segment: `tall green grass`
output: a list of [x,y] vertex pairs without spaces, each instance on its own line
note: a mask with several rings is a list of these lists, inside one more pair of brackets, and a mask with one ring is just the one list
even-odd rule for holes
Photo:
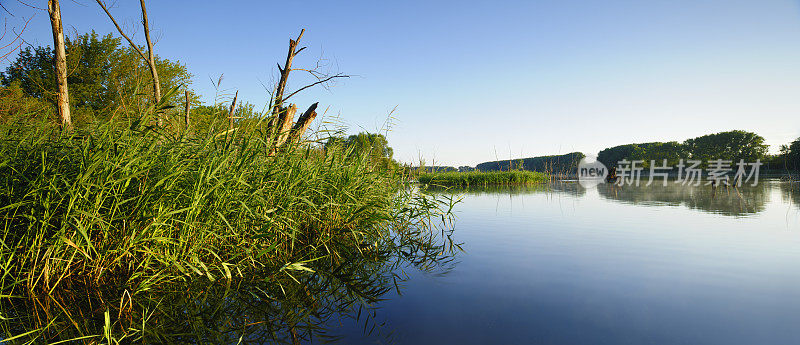
[[400,251],[417,258],[420,265],[445,253],[444,243],[435,242],[440,229],[431,226],[431,217],[449,219],[453,201],[434,200],[402,185],[396,172],[377,168],[368,153],[359,153],[343,146],[322,149],[311,144],[298,144],[273,152],[274,135],[263,128],[264,120],[231,132],[212,133],[166,132],[144,126],[145,121],[123,125],[107,123],[82,132],[66,133],[43,123],[7,122],[0,130],[0,298],[9,300],[38,295],[90,294],[90,291],[111,289],[117,300],[150,293],[178,283],[253,280],[272,282],[272,287],[285,292],[283,283],[300,284],[304,276],[329,270],[359,258]]
[[471,172],[453,172],[431,173],[423,173],[418,176],[417,180],[421,183],[430,185],[451,186],[479,186],[502,185],[519,185],[543,183],[549,180],[548,175],[539,172],[525,171],[493,171],[489,172],[473,171]]
[[[0,126],[0,323],[0,339],[48,342],[72,339],[87,343],[122,341],[173,342],[185,339],[202,342],[214,337],[230,338],[228,331],[205,329],[210,321],[179,320],[196,303],[205,303],[232,310],[228,320],[237,320],[242,311],[263,317],[264,334],[274,341],[310,339],[328,315],[369,306],[399,281],[394,269],[403,264],[426,270],[443,262],[457,245],[450,241],[453,199],[433,198],[403,184],[398,172],[379,167],[369,153],[335,145],[324,149],[310,142],[274,149],[275,134],[265,129],[265,121],[250,121],[233,131],[200,133],[170,132],[146,126],[146,118],[131,124],[107,123],[70,134],[44,123],[9,121]],[[163,305],[165,299],[185,301],[172,309]],[[238,299],[247,300],[246,306],[230,305]],[[241,333],[254,328],[241,323]]]

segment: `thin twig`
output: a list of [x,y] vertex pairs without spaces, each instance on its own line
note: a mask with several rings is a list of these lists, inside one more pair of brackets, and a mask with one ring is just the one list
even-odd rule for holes
[[149,61],[145,55],[131,39],[127,36],[114,18],[101,0],[95,0],[101,7],[114,24],[118,31],[129,43],[134,49],[145,61]]
[[347,78],[351,77],[349,75],[337,74],[305,86],[293,92],[286,97],[282,99],[284,102],[294,95],[308,88],[321,84],[325,83],[333,79],[338,78]]

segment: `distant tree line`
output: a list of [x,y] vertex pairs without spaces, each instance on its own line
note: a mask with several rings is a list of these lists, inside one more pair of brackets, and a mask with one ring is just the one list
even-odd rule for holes
[[459,166],[457,170],[460,172],[466,172],[475,171],[475,168],[470,166]]
[[427,173],[440,172],[455,172],[460,171],[460,170],[452,166],[418,166],[416,167],[412,167],[412,169],[416,172],[423,172]]
[[764,138],[754,133],[740,130],[735,130],[710,134],[688,139],[683,142],[672,141],[668,142],[655,142],[635,144],[626,144],[604,149],[598,153],[597,160],[609,167],[617,166],[621,160],[642,160],[644,167],[649,167],[651,160],[660,166],[665,159],[668,166],[676,166],[680,160],[701,160],[704,166],[710,160],[722,159],[737,162],[741,160],[748,162],[761,161],[766,169],[788,169],[795,170],[799,168],[798,157],[800,153],[800,138],[789,145],[784,145],[778,155],[769,155]]
[[481,171],[507,171],[518,170],[533,171],[555,173],[570,173],[574,171],[585,154],[578,152],[574,152],[562,155],[544,156],[525,158],[510,160],[505,160],[486,162],[476,165],[475,169]]
[[[709,160],[723,159],[732,161],[734,166],[740,160],[750,163],[760,160],[763,164],[762,168],[769,170],[800,170],[800,138],[787,145],[782,145],[778,154],[770,155],[764,138],[754,133],[740,130],[734,130],[691,138],[681,142],[674,141],[627,144],[604,149],[598,153],[597,160],[609,167],[615,167],[623,160],[633,161],[638,160],[643,161],[642,167],[649,168],[651,160],[660,167],[666,159],[668,167],[676,167],[680,160],[700,160],[705,168]],[[557,156],[545,156],[485,162],[477,164],[475,168],[467,166],[461,166],[457,169],[453,167],[425,167],[427,172],[470,171],[511,171],[518,170],[573,174],[580,160],[585,157],[581,152],[575,152]]]

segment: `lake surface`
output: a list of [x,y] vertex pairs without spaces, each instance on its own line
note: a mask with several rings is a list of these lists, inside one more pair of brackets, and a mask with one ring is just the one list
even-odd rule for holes
[[710,187],[686,187],[678,185],[641,187],[601,185],[587,190],[575,183],[562,183],[545,187],[482,189],[454,192],[463,195],[463,201],[458,205],[455,238],[464,249],[449,268],[426,273],[406,269],[409,278],[398,292],[393,290],[377,306],[374,321],[382,325],[366,336],[363,322],[344,319],[330,321],[331,332],[343,335],[342,343],[457,344],[651,344],[790,344],[800,340],[800,184],[766,180],[756,186],[712,192]]

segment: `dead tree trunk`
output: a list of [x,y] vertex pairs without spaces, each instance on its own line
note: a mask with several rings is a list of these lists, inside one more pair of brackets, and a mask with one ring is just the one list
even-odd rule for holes
[[[153,45],[150,37],[149,24],[145,4],[145,0],[140,0],[142,15],[142,23],[144,28],[144,32],[147,45],[148,60],[147,60],[151,74],[153,85],[154,103],[160,102],[161,98],[161,94],[160,83],[156,67],[153,50]],[[158,116],[158,122],[159,126],[163,126],[163,121],[162,116]]]
[[[148,52],[147,57],[140,49],[124,32],[115,19],[108,10],[102,0],[96,0],[96,1],[104,11],[113,23],[120,34],[127,40],[130,45],[148,65],[151,74],[153,86],[153,97],[154,104],[159,102],[161,99],[161,94],[160,83],[157,72],[153,50],[153,45],[150,38],[149,25],[144,0],[140,0],[142,12],[142,22],[144,29]],[[163,119],[160,114],[158,117],[158,125],[163,126]]]
[[63,33],[63,28],[61,18],[60,5],[58,0],[48,0],[48,10],[53,34],[55,53],[55,62],[56,79],[58,87],[57,96],[57,105],[62,128],[70,129],[72,126],[70,111],[67,79],[66,60],[65,45]]
[[311,105],[298,119],[297,123],[293,125],[292,121],[297,109],[295,105],[290,105],[288,108],[283,106],[283,103],[288,101],[294,95],[304,90],[317,85],[324,85],[334,79],[339,78],[345,78],[350,77],[342,74],[328,75],[315,70],[303,70],[309,73],[318,80],[302,87],[286,95],[286,86],[292,67],[293,59],[306,47],[298,48],[298,44],[304,33],[304,28],[296,39],[290,39],[288,52],[284,66],[278,65],[280,76],[273,95],[273,102],[271,112],[271,118],[267,124],[268,131],[270,139],[274,144],[271,152],[275,152],[287,143],[301,138],[317,115],[316,110],[318,103]]
[[189,128],[190,124],[190,107],[189,92],[187,89],[185,92],[185,125],[187,129]]
[[302,28],[301,32],[296,40],[290,39],[287,57],[283,69],[278,63],[278,68],[280,72],[280,78],[275,91],[272,113],[273,116],[278,116],[282,106],[283,100],[283,96],[291,68],[294,57],[305,48],[301,48],[300,50],[296,50],[298,42],[302,38],[304,31]]

